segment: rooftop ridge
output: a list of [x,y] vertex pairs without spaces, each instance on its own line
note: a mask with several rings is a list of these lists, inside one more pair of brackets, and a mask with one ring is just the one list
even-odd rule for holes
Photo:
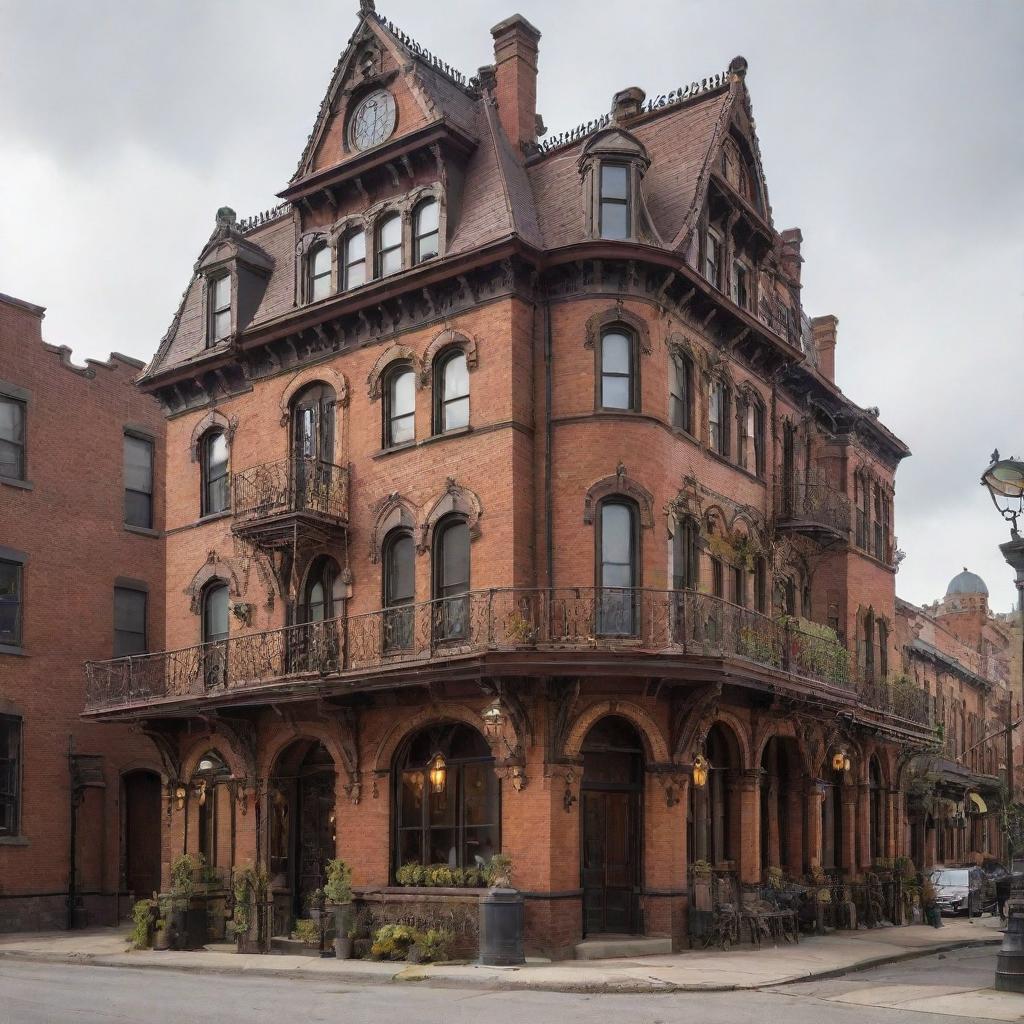
[[278,219],[291,211],[293,205],[287,201],[270,208],[240,219],[237,224],[237,229],[240,233],[245,234],[274,220]]
[[372,14],[379,23],[384,27],[414,56],[467,92],[472,92],[471,81],[468,77],[424,47],[397,26],[388,18],[378,13],[374,10],[369,10],[367,14]]
[[[729,74],[727,70],[677,88],[666,94],[660,94],[645,100],[640,109],[640,114],[646,114],[669,107],[677,106],[723,87],[729,83]],[[612,113],[605,113],[596,119],[583,122],[570,129],[541,140],[529,147],[528,155],[546,154],[554,150],[576,142],[607,126],[612,120]]]
[[57,356],[61,365],[77,375],[91,379],[95,377],[97,368],[112,370],[117,369],[120,363],[134,370],[144,369],[145,364],[141,361],[118,352],[113,351],[106,360],[90,358],[86,358],[84,366],[72,362],[72,349],[65,345],[57,345],[43,341],[42,344],[45,350]]

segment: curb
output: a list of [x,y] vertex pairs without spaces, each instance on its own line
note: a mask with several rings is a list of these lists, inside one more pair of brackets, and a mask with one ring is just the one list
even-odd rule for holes
[[520,990],[578,994],[644,994],[711,993],[764,990],[800,983],[829,980],[878,967],[956,950],[1001,944],[1002,937],[957,940],[930,947],[864,959],[843,967],[808,972],[759,983],[711,984],[677,984],[667,981],[655,983],[630,981],[573,983],[569,978],[564,982],[514,983],[493,975],[454,977],[432,976],[416,965],[397,965],[395,973],[356,971],[306,971],[296,968],[277,970],[271,968],[215,966],[153,962],[124,962],[125,955],[63,954],[0,949],[0,961],[9,961],[136,970],[156,970],[216,976],[232,975],[289,980],[323,980],[364,984],[423,983],[440,988],[465,988],[509,992]]

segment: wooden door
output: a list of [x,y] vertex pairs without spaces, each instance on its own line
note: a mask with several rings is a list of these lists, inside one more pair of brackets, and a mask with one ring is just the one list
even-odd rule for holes
[[608,933],[633,934],[637,929],[638,877],[637,836],[639,823],[638,796],[635,792],[608,790],[584,790],[582,795],[583,807],[583,850],[584,934]]
[[127,774],[123,780],[124,808],[124,872],[126,888],[138,899],[147,898],[160,890],[161,848],[160,841],[161,815],[161,785],[159,776],[155,772],[140,771]]

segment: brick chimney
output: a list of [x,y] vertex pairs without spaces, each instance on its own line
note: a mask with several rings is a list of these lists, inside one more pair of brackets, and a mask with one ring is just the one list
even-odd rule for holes
[[494,42],[496,86],[495,94],[500,122],[514,149],[520,153],[522,144],[536,142],[537,135],[536,87],[538,44],[541,33],[521,14],[516,14],[492,27],[491,32]]
[[837,342],[837,334],[838,318],[832,314],[811,318],[813,344],[817,355],[818,369],[821,375],[831,382],[835,384],[835,350]]
[[803,261],[801,255],[802,233],[798,227],[781,231],[782,246],[781,261],[781,268],[794,286],[798,288],[801,286],[801,265]]

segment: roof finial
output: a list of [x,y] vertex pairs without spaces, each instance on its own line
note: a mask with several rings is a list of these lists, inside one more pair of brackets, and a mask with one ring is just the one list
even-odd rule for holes
[[735,56],[729,65],[728,71],[732,79],[742,81],[745,77],[748,67],[747,60],[741,56]]
[[224,225],[229,226],[234,226],[237,220],[237,216],[234,210],[226,205],[218,209],[216,215],[216,222],[218,226]]
[[376,13],[375,0],[360,0],[359,13],[364,16],[372,13]]

